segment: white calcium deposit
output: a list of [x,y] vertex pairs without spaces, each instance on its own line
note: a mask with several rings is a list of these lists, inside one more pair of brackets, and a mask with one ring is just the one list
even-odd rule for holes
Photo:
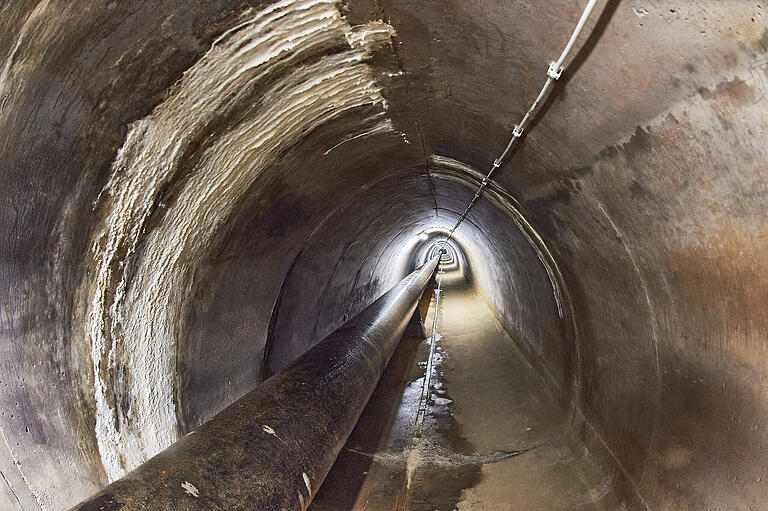
[[[103,217],[92,248],[96,270],[86,284],[90,300],[86,330],[91,342],[97,412],[95,432],[103,464],[111,481],[121,476],[175,441],[179,436],[175,395],[176,353],[183,303],[193,283],[195,269],[217,234],[260,173],[315,128],[351,110],[372,105],[380,107],[380,116],[361,115],[357,126],[350,126],[351,135],[392,129],[385,115],[386,104],[366,62],[374,46],[391,43],[392,28],[381,22],[352,27],[340,16],[335,0],[296,0],[274,3],[222,35],[170,91],[168,96],[149,116],[133,124],[114,164],[98,210]],[[160,194],[172,182],[173,194],[167,205],[160,202]]]

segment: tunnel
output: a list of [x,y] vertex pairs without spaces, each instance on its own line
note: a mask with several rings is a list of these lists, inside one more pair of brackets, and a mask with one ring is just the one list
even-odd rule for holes
[[[369,400],[328,474],[295,473],[295,510],[755,510],[768,508],[768,83],[768,5],[761,1],[598,0],[560,73],[551,67],[583,15],[587,0],[485,0],[212,0],[208,1],[13,0],[0,7],[0,510],[68,510],[144,465],[301,361],[320,364],[313,350],[436,259],[438,264]],[[173,506],[146,509],[253,509],[248,502],[221,504],[229,488],[158,469],[157,480],[176,492]],[[517,124],[547,79],[553,85],[523,133]],[[128,509],[129,501],[111,497],[75,509]],[[297,409],[296,431],[313,427],[314,415]],[[259,423],[270,440],[291,434]],[[500,165],[494,164],[512,139],[517,144]],[[321,405],[344,409],[331,395]]]

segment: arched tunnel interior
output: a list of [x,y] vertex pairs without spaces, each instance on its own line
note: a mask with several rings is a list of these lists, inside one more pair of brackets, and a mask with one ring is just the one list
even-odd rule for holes
[[[768,18],[764,1],[600,0],[559,79],[514,152],[494,175],[447,245],[443,243],[544,82],[548,66],[567,42],[587,0],[486,0],[231,0],[150,2],[14,0],[0,7],[0,509],[66,509],[82,501],[194,430],[292,362],[436,254],[442,259],[418,328],[409,327],[359,424],[310,509],[559,509],[748,510],[768,507],[768,188]],[[421,450],[412,448],[410,424],[427,371],[433,374],[420,427]],[[179,498],[179,510],[200,495],[191,484]],[[378,444],[365,435],[381,423],[388,425]]]

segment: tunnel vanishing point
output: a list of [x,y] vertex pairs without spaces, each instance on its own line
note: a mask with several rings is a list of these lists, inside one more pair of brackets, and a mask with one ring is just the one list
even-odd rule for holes
[[[552,67],[585,11],[586,0],[420,0],[212,0],[208,1],[12,0],[0,7],[0,510],[258,509],[263,510],[768,510],[768,3],[744,0],[598,0],[562,68]],[[545,80],[551,87],[522,130],[516,122],[527,112]]]

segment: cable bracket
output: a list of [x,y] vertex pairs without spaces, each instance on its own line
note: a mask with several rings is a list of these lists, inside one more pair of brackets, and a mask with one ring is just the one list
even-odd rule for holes
[[548,77],[554,80],[558,80],[561,76],[563,71],[564,71],[564,67],[558,67],[556,62],[550,61],[547,73]]

